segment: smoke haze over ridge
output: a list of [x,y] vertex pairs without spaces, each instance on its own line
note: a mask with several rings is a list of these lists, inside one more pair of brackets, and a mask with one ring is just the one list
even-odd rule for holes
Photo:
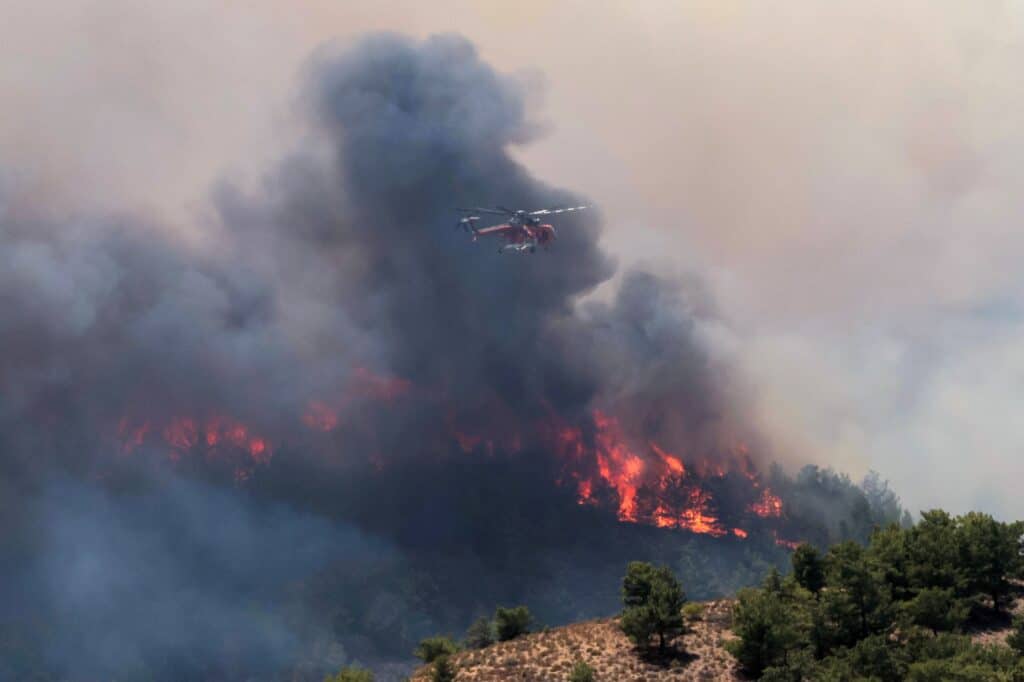
[[[729,373],[702,330],[717,321],[698,286],[637,270],[625,273],[610,302],[583,300],[614,273],[613,261],[599,247],[599,211],[560,221],[557,248],[533,258],[500,257],[453,228],[452,204],[480,203],[480,196],[529,207],[581,202],[580,197],[539,183],[506,149],[536,134],[525,107],[526,85],[487,66],[465,38],[443,34],[422,41],[382,34],[318,51],[306,71],[304,100],[319,133],[274,166],[255,190],[219,184],[201,241],[184,240],[136,212],[63,215],[16,181],[6,188],[0,222],[4,360],[0,366],[0,453],[4,464],[5,604],[0,626],[48,641],[37,660],[10,660],[0,675],[18,676],[41,667],[87,678],[153,672],[162,678],[232,678],[299,668],[312,678],[351,659],[379,662],[406,658],[410,642],[468,617],[465,598],[444,613],[418,592],[417,571],[429,574],[439,595],[464,591],[470,600],[540,600],[556,618],[605,610],[613,574],[650,534],[616,530],[615,516],[578,505],[577,479],[601,482],[594,462],[563,462],[551,448],[553,430],[568,430],[583,448],[612,428],[660,442],[684,458],[726,462],[737,442],[759,445]],[[721,484],[722,519],[743,517],[753,479],[739,472]],[[624,492],[586,487],[595,505]],[[599,426],[594,409],[612,410],[614,427]],[[528,566],[509,561],[529,552]]]
[[741,362],[764,428],[783,451],[857,472],[873,466],[890,478],[915,509],[941,504],[958,512],[977,507],[1010,517],[1023,513],[1010,482],[1018,479],[1020,434],[1010,409],[1020,368],[1017,264],[1023,252],[1016,225],[1022,144],[1016,124],[1024,99],[1016,73],[1022,48],[1020,9],[1011,3],[903,2],[796,2],[784,12],[745,1],[654,2],[624,6],[568,2],[475,3],[455,0],[430,5],[401,1],[370,8],[357,3],[261,1],[233,7],[203,3],[65,2],[60,7],[9,0],[0,42],[0,144],[8,171],[33,188],[55,212],[80,205],[161,210],[176,233],[194,236],[209,183],[227,170],[250,180],[293,143],[298,119],[291,105],[295,71],[315,46],[327,38],[384,29],[417,35],[454,30],[468,36],[500,70],[542,72],[544,97],[531,101],[549,135],[513,152],[536,173],[598,199],[608,219],[602,240],[624,262],[657,257],[670,268],[698,271],[735,331],[722,336]]

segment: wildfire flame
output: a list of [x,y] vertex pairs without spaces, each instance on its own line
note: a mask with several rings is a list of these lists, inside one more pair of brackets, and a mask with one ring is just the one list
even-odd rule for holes
[[360,401],[370,401],[391,403],[408,394],[412,388],[412,383],[404,379],[379,375],[364,367],[356,367],[352,372],[348,382],[340,397],[333,400],[310,400],[301,419],[308,428],[319,431],[328,432],[336,430],[341,423],[341,414],[353,404]]
[[782,500],[767,489],[762,492],[760,500],[750,505],[750,511],[763,518],[777,518],[782,516],[783,510],[783,505]]
[[[725,457],[683,458],[655,440],[631,437],[617,417],[597,409],[579,424],[567,423],[555,414],[527,428],[526,442],[539,445],[559,456],[563,472],[554,483],[573,486],[578,504],[613,509],[619,521],[687,531],[714,537],[731,537],[742,540],[770,520],[775,544],[792,549],[799,543],[779,537],[777,529],[784,518],[784,501],[765,486],[754,468],[744,444],[735,445]],[[236,481],[247,481],[259,466],[267,465],[273,457],[272,443],[243,422],[222,414],[204,416],[177,416],[164,421],[122,418],[117,429],[121,452],[129,455],[144,445],[161,444],[172,463],[193,456],[233,461]],[[340,398],[310,400],[298,419],[312,432],[329,433],[347,427],[344,412],[357,402],[393,403],[412,394],[414,386],[404,379],[377,375],[364,368],[356,368]],[[465,453],[519,452],[524,442],[523,434],[504,420],[496,429],[469,428],[453,409],[442,425],[448,432],[447,440]],[[747,503],[726,503],[731,514],[722,509],[718,497],[728,476],[732,486],[747,490]],[[374,450],[368,457],[374,471],[387,468],[388,453]]]
[[[564,426],[553,439],[553,445],[568,467],[560,482],[573,481],[577,492],[577,502],[582,505],[598,505],[602,503],[601,490],[610,491],[615,501],[615,510],[620,521],[677,529],[718,537],[731,536],[744,540],[751,534],[748,528],[732,527],[724,522],[714,492],[715,484],[732,475],[739,475],[753,498],[744,511],[758,519],[784,519],[783,501],[765,486],[751,463],[746,446],[741,444],[732,449],[730,458],[708,459],[687,462],[653,439],[639,447],[633,446],[618,419],[602,411],[595,411],[592,416],[593,436],[588,440],[579,426]],[[789,541],[779,541],[780,546],[790,547]]]
[[773,531],[773,535],[774,539],[776,545],[783,547],[790,550],[795,550],[801,543],[797,541],[789,540],[779,537],[776,531]]
[[[167,446],[166,456],[173,462],[179,462],[189,455],[200,454],[211,460],[221,459],[234,461],[234,477],[241,482],[251,477],[254,466],[269,464],[273,454],[272,446],[267,439],[254,433],[248,426],[237,420],[221,415],[212,415],[202,419],[189,416],[172,417],[162,424],[155,427],[152,420],[135,421],[127,417],[121,418],[118,427],[122,453],[128,456],[146,444]],[[160,438],[153,444],[153,434],[159,434]]]

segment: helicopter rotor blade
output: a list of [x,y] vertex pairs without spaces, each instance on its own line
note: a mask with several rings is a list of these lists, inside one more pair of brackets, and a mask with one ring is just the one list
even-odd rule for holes
[[563,207],[552,209],[543,209],[530,212],[529,215],[542,215],[557,214],[565,212],[572,212],[586,209],[589,207],[585,206],[567,207]]
[[484,208],[465,208],[457,207],[455,210],[462,212],[469,213],[485,213],[499,215],[507,215],[509,212],[506,210],[499,210]]

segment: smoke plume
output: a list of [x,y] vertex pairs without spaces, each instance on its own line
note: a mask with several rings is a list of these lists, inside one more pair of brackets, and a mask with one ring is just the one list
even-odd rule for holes
[[560,220],[552,250],[529,257],[504,256],[454,230],[453,206],[502,204],[529,209],[586,202],[586,198],[538,182],[508,152],[538,132],[527,114],[528,85],[490,69],[466,40],[449,34],[420,41],[378,34],[347,48],[323,47],[305,72],[304,100],[318,133],[268,172],[257,191],[221,185],[212,191],[215,214],[197,243],[182,243],[138,215],[59,217],[13,182],[0,195],[0,344],[0,455],[3,459],[2,629],[12,634],[1,677],[46,674],[85,679],[148,674],[160,679],[272,679],[286,671],[313,679],[345,662],[403,660],[416,638],[463,625],[498,602],[526,601],[550,621],[592,615],[614,608],[615,579],[627,558],[685,557],[696,595],[727,588],[726,572],[758,570],[740,560],[749,547],[778,557],[768,523],[782,515],[776,480],[757,470],[757,435],[744,430],[744,404],[727,367],[705,341],[716,316],[699,287],[641,271],[626,273],[617,294],[604,304],[585,299],[614,273],[614,262],[599,246],[601,219],[598,209]]

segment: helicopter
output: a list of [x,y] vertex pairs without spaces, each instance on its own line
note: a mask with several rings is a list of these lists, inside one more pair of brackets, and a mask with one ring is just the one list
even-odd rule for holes
[[[541,222],[541,216],[584,210],[587,206],[564,207],[531,211],[510,209],[500,206],[493,209],[487,208],[457,208],[456,210],[466,214],[456,224],[456,230],[460,227],[473,234],[473,240],[493,235],[500,237],[504,242],[498,249],[499,253],[511,252],[516,253],[535,253],[537,246],[549,247],[556,237],[555,227]],[[475,214],[488,214],[504,216],[507,222],[477,229],[476,224],[482,217]]]

